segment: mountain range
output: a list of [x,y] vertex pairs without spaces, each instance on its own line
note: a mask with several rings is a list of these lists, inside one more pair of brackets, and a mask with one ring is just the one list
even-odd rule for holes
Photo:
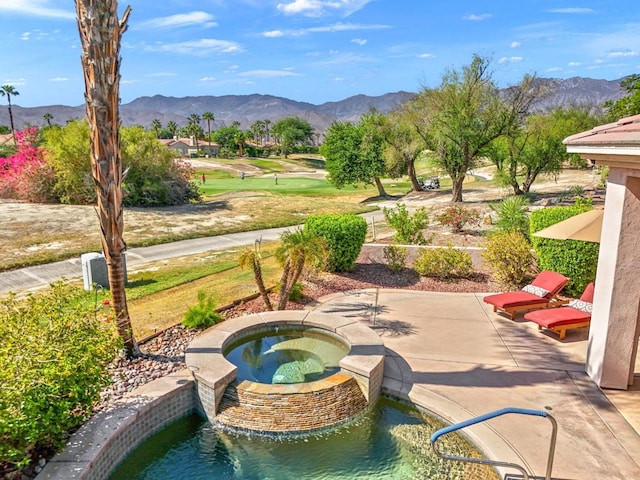
[[[200,115],[208,111],[214,114],[215,120],[211,126],[212,130],[238,121],[242,129],[248,129],[255,121],[269,119],[272,123],[286,117],[295,116],[309,122],[317,132],[323,133],[333,121],[356,121],[372,108],[383,113],[388,113],[413,97],[415,93],[401,91],[378,96],[356,95],[343,100],[317,105],[269,95],[237,95],[182,97],[169,97],[160,95],[140,97],[120,107],[122,125],[141,125],[150,129],[153,120],[158,119],[164,127],[169,121],[174,121],[181,127],[187,124],[188,117],[194,113]],[[549,94],[534,105],[534,110],[547,111],[557,107],[586,106],[598,109],[608,100],[617,100],[625,94],[620,85],[621,80],[605,80],[577,77],[566,79],[541,78],[537,80],[546,86]],[[12,107],[15,126],[19,129],[29,125],[45,125],[44,115],[49,112],[53,117],[52,122],[62,124],[71,119],[82,118],[85,114],[85,105],[75,106],[54,105],[35,107],[22,107],[15,103]],[[0,108],[0,124],[9,125],[8,106],[3,104]]]

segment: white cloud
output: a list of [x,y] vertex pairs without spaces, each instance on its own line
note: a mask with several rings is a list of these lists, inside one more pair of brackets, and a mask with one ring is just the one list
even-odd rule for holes
[[502,57],[498,60],[498,64],[502,64],[515,63],[521,62],[524,58],[520,56],[512,56],[510,57]]
[[230,66],[226,68],[223,72],[228,74],[230,73],[234,73],[238,71],[239,67],[238,65],[230,65]]
[[492,14],[485,13],[483,14],[469,14],[464,16],[463,18],[464,20],[475,21],[482,21],[488,19],[492,17]]
[[367,40],[365,39],[355,38],[351,40],[351,42],[360,46],[364,46],[367,42]]
[[3,85],[10,85],[15,87],[20,86],[26,85],[27,83],[26,79],[24,78],[19,78],[17,79],[7,79],[2,82]]
[[203,77],[199,79],[199,81],[204,82],[216,81],[217,80],[216,77],[212,77],[206,76],[208,77]]
[[318,17],[334,13],[343,16],[348,16],[361,9],[372,0],[295,0],[289,3],[281,3],[277,4],[277,9],[288,15],[302,15],[312,17]]
[[211,39],[201,39],[198,40],[168,44],[158,44],[147,46],[145,50],[152,51],[191,55],[198,56],[205,56],[215,54],[231,54],[240,53],[245,50],[237,43],[223,40]]
[[307,29],[291,30],[284,31],[276,30],[262,33],[262,35],[266,37],[298,36],[303,36],[312,33],[331,33],[347,31],[381,30],[391,28],[389,25],[375,24],[361,24],[343,23],[339,22],[334,24],[308,28]]
[[624,48],[625,49],[621,49],[607,52],[607,57],[612,58],[629,57],[633,57],[638,56],[638,53],[634,51]]
[[546,72],[551,73],[555,72],[562,71],[562,68],[560,67],[552,67],[545,70]]
[[76,19],[76,14],[74,10],[66,10],[55,8],[48,6],[52,3],[48,0],[0,0],[0,12],[9,12],[24,15],[31,16],[55,18],[66,19]]
[[287,70],[268,70],[253,70],[239,73],[238,75],[245,77],[268,78],[276,78],[298,76],[303,76],[302,74],[294,72]]
[[521,46],[521,42],[515,41],[514,41],[510,44],[510,48],[519,48]]
[[20,37],[21,40],[28,41],[30,39],[31,33],[32,32],[23,32]]
[[69,78],[65,77],[56,77],[48,79],[50,80],[48,81],[52,82],[62,82],[69,81]]
[[573,67],[581,66],[583,64],[580,62],[570,62],[569,61],[568,66]]
[[163,17],[154,18],[150,20],[140,23],[136,28],[174,28],[197,25],[208,27],[216,26],[217,24],[214,20],[214,16],[208,13],[201,11],[188,12],[190,13],[179,14]]
[[152,73],[145,76],[149,77],[175,77],[177,74],[173,72],[156,72],[154,73]]
[[345,80],[345,78],[343,77],[335,77],[334,80],[336,82],[344,82]]
[[571,7],[573,8],[559,8],[546,10],[550,13],[573,14],[587,14],[596,12],[593,9],[589,8]]
[[435,55],[430,53],[429,53],[418,54],[418,58],[428,59],[433,58],[435,58]]

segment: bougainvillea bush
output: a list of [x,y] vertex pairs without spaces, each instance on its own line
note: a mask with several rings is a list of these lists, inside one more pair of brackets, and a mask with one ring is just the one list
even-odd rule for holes
[[5,198],[40,203],[46,203],[58,201],[53,191],[54,181],[54,170],[45,162],[43,149],[38,146],[39,133],[38,128],[32,127],[15,133],[17,152],[5,158],[0,158],[0,198]]

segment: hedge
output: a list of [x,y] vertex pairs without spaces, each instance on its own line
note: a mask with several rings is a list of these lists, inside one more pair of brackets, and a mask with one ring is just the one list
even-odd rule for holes
[[367,229],[367,224],[365,219],[354,214],[326,214],[322,215],[312,215],[306,220],[304,228],[325,239],[330,250],[326,270],[334,272],[342,272],[352,270],[359,255],[365,240]]

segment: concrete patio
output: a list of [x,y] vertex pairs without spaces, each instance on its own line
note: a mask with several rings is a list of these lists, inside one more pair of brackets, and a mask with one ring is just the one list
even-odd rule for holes
[[[518,316],[514,321],[496,314],[482,300],[483,294],[458,294],[377,289],[339,293],[324,298],[315,310],[350,317],[373,328],[383,339],[387,354],[383,387],[386,393],[407,399],[431,411],[446,421],[456,423],[506,406],[548,411],[558,422],[558,438],[552,478],[559,480],[614,479],[640,478],[640,377],[628,391],[600,390],[584,372],[588,334],[586,329],[572,330],[562,342],[554,334],[538,331],[536,325]],[[544,478],[551,428],[550,423],[543,418],[511,415],[491,420],[463,431],[491,458],[521,464],[538,478]],[[521,478],[515,470],[510,478]]]

